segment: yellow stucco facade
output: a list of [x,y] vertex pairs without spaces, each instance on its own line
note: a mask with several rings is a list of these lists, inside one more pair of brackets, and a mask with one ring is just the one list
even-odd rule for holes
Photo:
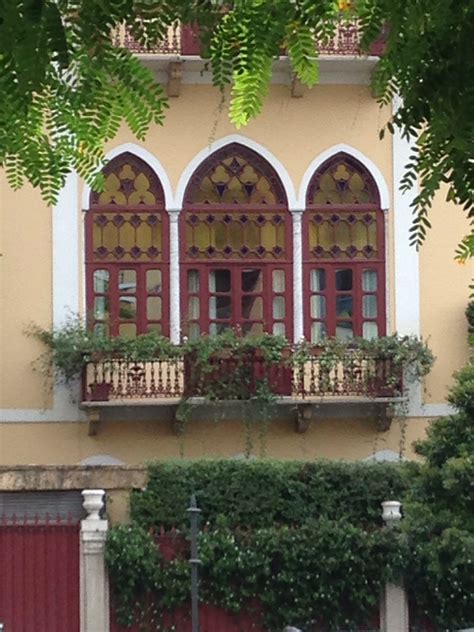
[[[39,372],[32,371],[32,363],[42,352],[40,344],[24,334],[31,321],[45,327],[53,321],[53,277],[55,262],[53,256],[53,213],[30,186],[12,192],[3,174],[0,178],[1,257],[0,262],[0,406],[3,420],[0,424],[0,463],[77,463],[95,454],[108,454],[127,463],[138,463],[154,458],[234,456],[244,451],[244,428],[242,422],[201,422],[188,428],[185,438],[177,437],[167,421],[104,421],[97,436],[89,436],[84,419],[48,418],[54,405],[53,389]],[[386,214],[388,331],[397,331],[397,280],[395,230],[396,213],[394,171],[394,142],[390,134],[380,141],[378,133],[390,116],[390,108],[379,108],[366,85],[324,85],[305,92],[302,98],[291,98],[288,86],[273,84],[261,115],[238,133],[263,147],[283,165],[297,193],[309,165],[324,151],[340,143],[355,149],[377,167],[386,185],[390,202]],[[419,255],[420,330],[437,357],[437,363],[424,384],[423,403],[443,407],[453,372],[467,361],[465,310],[473,268],[454,263],[454,249],[468,228],[461,210],[445,202],[441,191],[431,212],[433,226]],[[128,130],[123,128],[107,150],[129,143],[140,145],[159,160],[169,180],[172,191],[176,192],[188,164],[215,141],[237,133],[227,118],[226,105],[220,107],[220,94],[209,85],[182,83],[180,97],[171,99],[164,126],[150,129],[146,142],[139,144]],[[408,418],[405,428],[396,420],[388,432],[379,433],[371,420],[320,420],[312,423],[306,434],[295,434],[289,423],[277,422],[270,427],[266,440],[266,454],[275,458],[328,458],[361,459],[383,449],[398,452],[402,441],[410,457],[412,441],[422,436],[432,416],[429,411],[422,417]],[[75,204],[66,210],[73,215],[78,235],[78,267],[70,277],[77,278],[78,310],[84,312],[83,211],[83,186],[79,184]],[[68,401],[69,409],[78,405]]]

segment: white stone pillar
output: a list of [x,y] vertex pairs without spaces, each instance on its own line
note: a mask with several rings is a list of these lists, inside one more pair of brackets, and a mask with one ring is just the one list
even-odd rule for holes
[[104,505],[105,490],[94,489],[81,492],[84,498],[83,505],[88,514],[86,518],[81,521],[80,547],[80,632],[109,632],[110,628],[109,615],[109,590],[104,555],[108,526],[108,521],[100,518],[99,513]]
[[[409,626],[408,599],[402,583],[397,584],[387,583],[382,594],[380,612],[381,632],[408,632]],[[391,528],[399,524],[401,517],[400,509],[402,504],[397,501],[386,501],[382,503],[383,512],[382,516],[387,527]]]
[[303,320],[303,267],[302,244],[302,226],[303,210],[292,210],[293,236],[293,320],[294,342],[299,342],[304,335]]
[[181,340],[180,295],[179,238],[179,210],[169,210],[170,226],[170,291],[170,339],[172,343],[179,344]]

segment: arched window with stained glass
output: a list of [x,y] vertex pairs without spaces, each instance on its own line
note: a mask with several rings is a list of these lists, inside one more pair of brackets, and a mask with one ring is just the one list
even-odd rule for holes
[[370,172],[356,159],[345,153],[339,153],[322,164],[314,174],[308,186],[303,226],[304,292],[304,311],[305,337],[317,344],[327,335],[346,340],[358,335],[368,339],[384,335],[386,330],[385,309],[385,249],[384,218],[377,186]]
[[132,337],[139,334],[155,331],[165,335],[169,335],[169,273],[168,216],[164,207],[164,192],[156,174],[142,159],[126,151],[110,161],[103,169],[105,184],[102,192],[93,192],[90,197],[90,207],[86,215],[85,230],[87,315],[89,324],[95,331],[108,335],[123,335]]
[[204,333],[215,334],[227,328],[239,328],[244,335],[268,332],[292,337],[292,272],[291,268],[292,246],[291,218],[284,189],[278,174],[262,156],[241,144],[232,143],[215,152],[196,169],[187,186],[181,219],[182,305],[183,322],[182,329],[187,336],[196,337]]

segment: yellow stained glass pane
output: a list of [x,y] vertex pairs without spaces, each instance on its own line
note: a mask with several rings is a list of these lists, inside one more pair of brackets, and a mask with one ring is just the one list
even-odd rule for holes
[[162,225],[159,221],[156,225],[149,227],[151,235],[151,244],[161,252],[162,250]]
[[377,235],[376,224],[374,221],[368,228],[368,241],[369,245],[373,247],[376,252],[378,248],[377,245]]
[[238,221],[234,221],[228,225],[227,230],[229,245],[235,250],[240,249],[244,244],[244,230],[242,225]]
[[324,222],[319,225],[318,232],[318,245],[322,247],[324,250],[328,250],[334,243],[334,232],[332,226],[328,222]]
[[135,245],[141,249],[146,250],[153,245],[151,237],[151,230],[149,226],[145,222],[141,222],[143,223],[136,229],[136,236]]
[[99,204],[108,204],[112,203],[121,204],[126,204],[127,200],[123,192],[120,191],[121,187],[121,182],[119,178],[112,172],[110,175],[106,177],[104,190],[99,196]]
[[102,230],[102,240],[103,246],[109,250],[113,250],[118,244],[118,229],[114,226],[112,222],[108,222]]
[[351,245],[351,236],[350,229],[348,223],[344,221],[340,221],[335,227],[335,242],[340,249],[344,250]]
[[135,232],[132,226],[126,221],[119,229],[119,236],[120,246],[127,251],[131,250],[135,244]]
[[277,242],[276,237],[276,227],[268,221],[261,229],[261,245],[269,251],[274,248]]
[[253,220],[246,224],[244,228],[244,242],[247,247],[251,250],[255,250],[260,244],[260,230]]
[[318,244],[318,229],[315,223],[311,221],[310,223],[309,221],[309,228],[308,232],[309,246],[310,250],[314,249]]
[[134,181],[134,185],[135,191],[131,193],[128,199],[128,203],[131,205],[141,204],[155,204],[156,202],[155,196],[149,191],[150,183],[147,177],[141,172]]
[[221,221],[215,222],[215,245],[218,250],[222,250],[227,242],[227,234],[226,225]]
[[211,243],[211,237],[208,226],[203,222],[199,222],[194,228],[194,244],[199,250],[203,250],[207,248]]
[[285,248],[285,228],[286,228],[284,223],[283,223],[276,227],[277,240],[276,238],[276,242],[277,244],[283,251]]

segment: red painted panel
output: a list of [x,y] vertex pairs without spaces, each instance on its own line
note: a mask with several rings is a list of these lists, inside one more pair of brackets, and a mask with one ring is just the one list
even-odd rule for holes
[[79,632],[79,525],[61,524],[38,525],[34,524],[0,524],[0,622],[4,623],[4,632]]

